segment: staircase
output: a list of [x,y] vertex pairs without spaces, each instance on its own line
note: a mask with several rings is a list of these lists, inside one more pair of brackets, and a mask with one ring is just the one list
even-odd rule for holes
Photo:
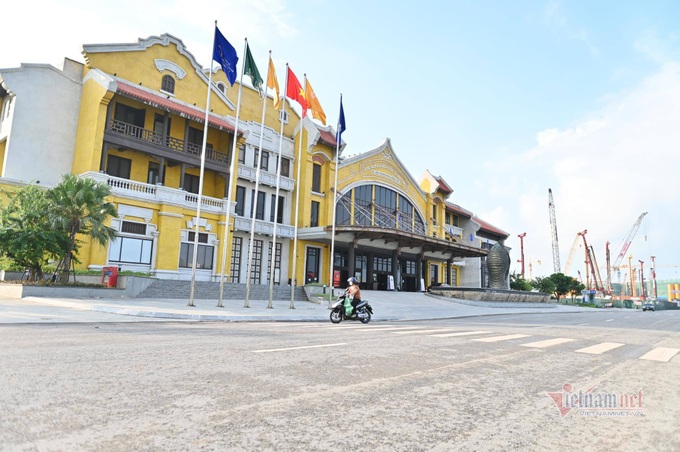
[[[190,299],[191,281],[169,280],[158,279],[140,293],[136,298]],[[219,299],[220,286],[219,282],[196,281],[194,288],[194,299]],[[225,283],[223,289],[223,300],[246,300],[246,284]],[[269,285],[251,285],[249,300],[269,300]],[[274,286],[273,295],[273,300],[291,300],[291,286]],[[309,301],[303,288],[299,286],[295,288],[294,301]]]

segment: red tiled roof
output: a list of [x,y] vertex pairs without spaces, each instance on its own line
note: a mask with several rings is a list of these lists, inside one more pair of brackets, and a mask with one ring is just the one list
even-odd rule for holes
[[482,220],[478,217],[473,217],[474,221],[480,224],[480,230],[483,230],[506,238],[510,236],[509,235],[508,233]]
[[472,212],[468,211],[465,209],[455,204],[448,202],[445,203],[447,209],[454,212],[471,218],[473,216]]
[[441,190],[447,193],[452,193],[453,189],[444,181],[442,177],[438,176],[434,176],[435,179],[438,183]]
[[320,141],[324,142],[326,144],[335,148],[337,144],[336,140],[332,133],[323,130],[319,130],[320,134]]
[[[166,110],[184,117],[189,118],[200,123],[205,123],[205,111],[195,108],[187,106],[162,96],[154,94],[123,82],[117,81],[117,93],[130,97],[157,108]],[[209,120],[210,125],[222,129],[235,132],[235,127],[230,123],[211,114]],[[239,131],[239,135],[243,134]]]

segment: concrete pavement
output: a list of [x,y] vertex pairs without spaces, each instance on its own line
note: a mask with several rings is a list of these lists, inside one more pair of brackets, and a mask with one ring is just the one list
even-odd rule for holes
[[[28,297],[10,302],[19,309],[22,302],[48,307],[137,317],[141,319],[204,321],[313,321],[318,322],[329,321],[328,300],[319,303],[296,301],[292,310],[290,301],[275,300],[272,308],[267,308],[268,300],[250,300],[248,308],[244,307],[245,300],[223,300],[224,307],[217,307],[217,300],[194,300],[194,306],[189,306],[187,299],[146,299],[130,298],[88,299]],[[363,291],[363,297],[372,305],[374,314],[371,322],[388,321],[409,321],[510,314],[553,313],[599,311],[591,308],[553,304],[507,303],[459,300],[422,293],[369,291]],[[11,301],[3,299],[3,304]]]

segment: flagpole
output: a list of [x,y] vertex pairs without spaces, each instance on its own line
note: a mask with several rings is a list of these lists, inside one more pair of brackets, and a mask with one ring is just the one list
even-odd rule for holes
[[[340,126],[338,124],[336,132],[336,144],[335,167],[333,194],[333,200],[332,207],[333,211],[332,216],[332,230],[330,254],[330,263],[329,288],[330,286],[329,302],[328,309],[332,308],[333,301],[332,301],[334,289],[334,249],[336,225],[336,215],[338,195],[337,192],[338,177],[339,157],[341,138]],[[340,94],[340,104],[342,107],[342,94]]]
[[[229,186],[227,200],[227,208],[223,238],[223,252],[221,266],[220,285],[219,298],[217,307],[223,307],[223,298],[224,280],[229,234],[231,205],[235,175],[235,163],[237,159],[236,152],[239,125],[240,107],[242,94],[243,78],[245,64],[242,64],[242,69],[239,82],[239,86],[237,102],[237,108],[235,124],[235,128],[231,155],[230,170],[228,180]],[[247,49],[247,37],[244,46],[244,55]]]
[[[291,287],[291,300],[289,308],[291,309],[295,309],[294,304],[294,294],[296,277],[297,257],[298,228],[299,216],[300,182],[302,157],[302,144],[304,125],[303,123],[306,115],[305,106],[301,105],[302,110],[302,117],[300,123],[299,147],[298,152],[298,162],[296,181],[296,205],[295,212],[294,235],[293,262],[293,275]],[[306,88],[306,74],[304,74],[305,86]]]
[[[191,285],[190,290],[190,294],[188,306],[194,306],[195,280],[196,275],[199,229],[201,215],[201,211],[204,171],[205,165],[205,154],[209,124],[210,102],[214,60],[211,55],[211,60],[209,78],[206,106],[205,122],[202,147],[201,148],[198,197],[197,201],[196,222],[194,232],[194,236]],[[215,21],[215,28],[213,41],[214,43],[217,32],[217,21]]]
[[[270,257],[269,295],[269,302],[267,308],[272,309],[273,307],[273,297],[275,262],[278,221],[279,196],[281,173],[282,147],[283,143],[284,123],[281,113],[279,115],[281,124],[280,128],[277,167],[277,178],[275,196],[274,221],[272,244],[272,253]],[[285,112],[286,98],[285,91],[280,112]],[[288,79],[288,65],[286,62],[286,71],[284,87],[287,87]],[[271,50],[270,52],[270,62],[271,60]]]
[[251,280],[253,246],[255,230],[255,224],[257,211],[259,200],[259,195],[258,193],[261,169],[262,156],[263,152],[262,148],[264,132],[264,127],[266,110],[268,86],[265,84],[263,103],[261,124],[259,146],[259,150],[256,175],[254,206],[252,210],[251,221],[250,239],[248,257],[246,293],[245,306],[246,308],[250,307],[249,303]]

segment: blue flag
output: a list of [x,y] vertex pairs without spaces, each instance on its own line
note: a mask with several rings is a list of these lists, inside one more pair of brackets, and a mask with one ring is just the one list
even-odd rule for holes
[[222,34],[216,26],[215,29],[215,35],[213,53],[213,59],[220,64],[228,80],[233,87],[236,79],[236,69],[238,58],[236,51],[233,47]]
[[340,143],[342,134],[346,129],[345,117],[344,112],[342,101],[342,97],[341,95],[340,106],[340,110],[337,128],[337,139],[338,143]]

